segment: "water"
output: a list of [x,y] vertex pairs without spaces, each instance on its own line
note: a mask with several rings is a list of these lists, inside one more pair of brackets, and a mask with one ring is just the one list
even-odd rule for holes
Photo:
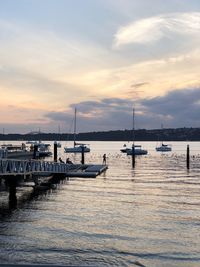
[[[57,264],[84,266],[188,266],[200,266],[200,237],[199,233],[200,217],[200,144],[196,142],[190,142],[191,166],[189,172],[186,168],[186,149],[187,143],[182,142],[172,143],[173,151],[166,153],[155,152],[156,142],[141,142],[144,148],[148,149],[149,155],[137,157],[135,168],[132,168],[131,158],[119,152],[123,145],[123,142],[91,142],[91,153],[86,154],[86,162],[101,163],[103,154],[107,153],[107,161],[109,168],[105,173],[95,179],[70,178],[70,180],[63,180],[51,189],[33,194],[33,187],[17,187],[17,194],[18,201],[16,208],[9,209],[8,200],[8,193],[2,184],[0,195],[0,206],[1,210],[0,223],[0,263]],[[70,159],[76,162],[80,162],[80,155],[70,155]],[[64,159],[69,155],[63,154],[63,145],[58,154]]]

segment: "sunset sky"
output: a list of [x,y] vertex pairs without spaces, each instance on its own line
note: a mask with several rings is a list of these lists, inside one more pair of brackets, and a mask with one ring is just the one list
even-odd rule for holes
[[78,132],[126,129],[132,128],[132,107],[135,106],[135,127],[150,129],[160,128],[162,123],[167,128],[190,127],[200,127],[200,0],[194,0],[52,0],[0,0],[0,7],[0,133],[4,128],[5,133],[25,133],[39,129],[43,132],[58,132],[58,127],[63,132],[70,132],[75,106],[78,111],[77,128]]

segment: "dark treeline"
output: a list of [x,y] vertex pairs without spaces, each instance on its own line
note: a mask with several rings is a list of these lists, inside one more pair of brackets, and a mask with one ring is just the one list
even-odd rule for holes
[[[150,130],[140,129],[134,131],[135,141],[200,141],[200,128],[178,128],[174,129],[160,129]],[[80,133],[76,135],[76,140],[85,141],[131,141],[133,138],[133,134],[132,130],[117,130],[115,131],[108,131],[96,132]],[[30,134],[0,134],[0,140],[23,140],[27,141],[34,140],[41,140],[56,141],[54,140],[62,141],[66,141],[73,140],[73,134],[43,133],[34,134],[28,133]]]

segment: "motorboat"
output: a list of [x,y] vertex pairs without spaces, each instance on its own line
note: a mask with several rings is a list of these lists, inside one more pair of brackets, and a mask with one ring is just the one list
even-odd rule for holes
[[122,149],[119,150],[123,153],[127,153],[128,150],[132,148],[128,148],[126,144],[124,144]]
[[52,151],[51,153],[50,148],[51,145],[48,143],[44,143],[40,141],[28,141],[27,144],[31,144],[30,149],[32,151],[34,151],[34,147],[37,147],[36,156],[39,157],[48,157],[52,155]]
[[165,144],[162,143],[161,146],[156,147],[156,151],[161,152],[170,152],[172,149],[171,145]]
[[84,144],[76,143],[76,122],[77,118],[76,120],[77,111],[75,107],[74,125],[74,138],[73,147],[64,147],[64,152],[67,153],[84,153],[82,152],[86,153],[90,152],[90,147],[89,149],[88,145]]
[[127,148],[127,152],[126,150],[127,155],[144,155],[148,154],[148,151],[144,149],[143,150],[141,145],[133,145],[133,147],[131,148]]
[[47,157],[52,155],[52,151],[51,153],[50,148],[51,145],[46,143],[39,143],[38,148],[38,156],[41,157]]
[[1,145],[0,148],[0,158],[20,159],[26,159],[33,158],[33,151],[29,150],[26,146],[25,143],[20,144],[22,145],[5,144]]

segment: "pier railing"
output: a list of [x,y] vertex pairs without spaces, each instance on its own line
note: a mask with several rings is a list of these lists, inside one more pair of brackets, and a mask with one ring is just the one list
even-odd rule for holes
[[57,162],[46,161],[34,160],[17,160],[5,159],[1,159],[0,162],[0,176],[21,174],[22,175],[38,173],[38,174],[43,173],[50,173],[54,174],[58,173],[62,174],[66,174],[70,171],[78,169],[80,166],[80,164],[68,164]]

